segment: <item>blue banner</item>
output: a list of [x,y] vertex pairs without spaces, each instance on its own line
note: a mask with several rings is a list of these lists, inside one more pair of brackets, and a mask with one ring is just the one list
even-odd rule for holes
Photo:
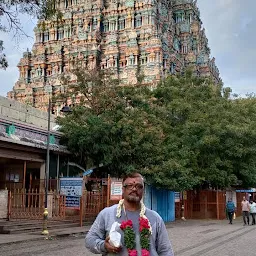
[[252,192],[250,193],[256,192],[256,190],[254,189],[249,189],[245,190],[247,189],[243,189],[241,190],[236,190],[236,192],[240,192],[247,193]]
[[80,209],[80,198],[82,195],[83,178],[71,178],[67,177],[65,178],[60,178],[60,191],[61,195],[65,195],[66,197],[66,207],[77,209]]

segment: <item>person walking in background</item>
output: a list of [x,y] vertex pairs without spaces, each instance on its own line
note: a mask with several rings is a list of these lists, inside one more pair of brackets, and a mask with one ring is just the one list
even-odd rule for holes
[[226,210],[228,215],[229,223],[230,224],[232,224],[234,214],[235,210],[235,205],[231,198],[228,198],[228,202],[226,204]]
[[244,227],[247,223],[249,226],[249,219],[250,205],[248,201],[248,199],[247,201],[245,196],[244,195],[243,200],[241,203],[242,209],[242,214],[244,223]]
[[252,202],[251,200],[250,207],[250,214],[252,217],[252,224],[250,225],[255,225],[255,221],[256,209],[256,203],[254,199]]

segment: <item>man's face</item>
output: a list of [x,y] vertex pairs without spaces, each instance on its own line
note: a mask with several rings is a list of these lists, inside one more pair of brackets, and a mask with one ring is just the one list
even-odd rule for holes
[[138,177],[134,178],[128,178],[124,181],[123,186],[123,198],[129,202],[138,203],[141,201],[144,191],[144,185],[143,181],[141,177]]
[[245,202],[246,199],[244,195],[243,199]]

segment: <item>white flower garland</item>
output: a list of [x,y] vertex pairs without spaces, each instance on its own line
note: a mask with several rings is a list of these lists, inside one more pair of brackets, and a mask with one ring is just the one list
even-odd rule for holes
[[[140,214],[139,214],[141,218],[147,219],[150,227],[149,230],[151,235],[152,233],[152,228],[150,222],[145,214],[146,210],[146,208],[143,202],[140,202],[140,206],[141,210],[140,209]],[[121,199],[118,204],[117,209],[116,217],[119,218],[121,217],[122,208],[124,204],[124,199]]]

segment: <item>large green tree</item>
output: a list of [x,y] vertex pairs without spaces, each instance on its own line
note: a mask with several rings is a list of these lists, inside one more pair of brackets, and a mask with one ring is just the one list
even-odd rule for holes
[[80,104],[76,104],[71,114],[59,120],[64,137],[64,141],[83,166],[103,163],[110,174],[116,175],[137,170],[143,173],[149,182],[157,186],[177,190],[185,190],[201,186],[226,187],[238,184],[245,186],[252,186],[256,180],[255,134],[254,130],[256,118],[255,98],[237,99],[231,98],[229,89],[213,83],[209,80],[192,76],[191,72],[187,72],[184,76],[171,77],[161,82],[155,90],[151,91],[144,86],[121,87],[117,80],[112,80],[110,75],[100,71],[87,72],[79,70],[73,72],[77,78],[77,83],[70,83],[68,78],[65,82],[69,89],[68,100],[80,100]]
[[[255,134],[254,127],[256,119],[256,107],[254,98],[240,99],[234,99],[230,98],[230,89],[215,85],[210,80],[193,77],[191,73],[187,72],[184,76],[172,77],[168,79],[158,87],[154,93],[156,98],[158,99],[157,104],[163,106],[167,112],[169,124],[167,134],[169,134],[166,144],[168,151],[167,170],[162,172],[162,176],[168,175],[168,180],[172,181],[173,171],[182,169],[192,177],[191,181],[196,185],[196,183],[214,187],[228,187],[233,185],[240,184],[246,187],[255,185],[256,179]],[[156,174],[157,179],[160,174]]]
[[117,80],[111,79],[109,74],[102,71],[98,71],[88,72],[79,70],[74,72],[77,78],[77,83],[69,84],[69,91],[72,93],[67,95],[69,99],[79,99],[80,104],[76,104],[71,115],[59,119],[61,126],[61,130],[64,134],[64,141],[80,162],[84,166],[96,165],[103,163],[111,174],[120,175],[125,172],[129,172],[137,170],[146,173],[150,172],[150,167],[156,163],[156,161],[160,162],[162,146],[165,137],[163,130],[165,122],[157,116],[157,110],[152,103],[152,93],[145,87],[120,87]]

